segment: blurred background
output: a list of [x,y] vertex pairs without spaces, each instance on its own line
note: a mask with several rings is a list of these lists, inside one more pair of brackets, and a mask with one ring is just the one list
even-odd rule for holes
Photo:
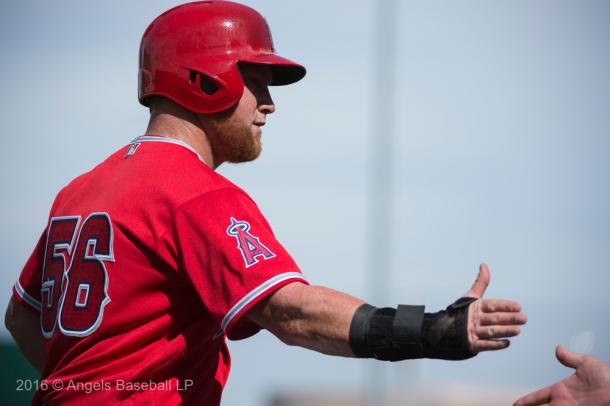
[[[375,23],[381,2],[357,0],[265,1],[243,1],[267,17],[278,52],[307,66],[306,79],[293,86],[272,89],[277,111],[264,127],[264,154],[254,163],[221,166],[220,172],[249,192],[310,281],[356,295],[377,305],[426,304],[430,312],[443,308],[469,288],[482,260],[490,266],[492,278],[487,296],[519,300],[530,321],[507,351],[483,354],[464,363],[427,360],[387,364],[325,356],[283,344],[265,331],[245,341],[229,342],[234,365],[222,399],[224,405],[323,405],[358,404],[373,375],[392,404],[437,405],[508,404],[525,393],[559,380],[571,373],[553,358],[556,344],[610,361],[610,2],[599,0],[398,1],[387,25]],[[0,309],[6,309],[12,286],[45,225],[52,200],[60,187],[145,131],[149,111],[137,103],[137,53],[142,32],[157,15],[180,2],[155,0],[53,1],[0,2],[0,111],[4,143],[0,151],[1,199],[0,216]],[[16,391],[16,380],[30,375],[2,324],[0,336],[1,397],[17,404],[31,394]],[[393,45],[379,40],[379,27],[394,27]],[[382,166],[373,153],[380,140],[387,144]],[[380,190],[389,195],[385,206],[372,196]],[[383,181],[370,175],[380,167]]]

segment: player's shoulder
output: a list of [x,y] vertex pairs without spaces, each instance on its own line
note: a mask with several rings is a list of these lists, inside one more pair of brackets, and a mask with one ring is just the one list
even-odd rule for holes
[[109,207],[132,205],[136,202],[140,206],[158,210],[165,206],[170,211],[176,209],[185,203],[203,196],[218,196],[231,194],[233,198],[249,201],[256,204],[245,191],[223,176],[211,169],[202,157],[189,145],[178,140],[168,138],[143,136],[136,138],[113,153],[106,159],[89,171],[77,177],[61,190],[56,199],[56,207],[72,206],[74,202],[80,202],[82,206]]
[[142,166],[147,173],[156,173],[160,176],[153,181],[162,186],[169,186],[170,190],[174,192],[180,191],[184,199],[189,200],[203,195],[228,193],[240,195],[252,201],[250,196],[241,188],[219,173],[212,169],[202,156],[198,154],[196,150],[189,145],[177,139],[155,136],[141,136],[133,140],[125,151],[119,151],[119,156],[130,159],[139,154],[140,161],[134,159],[133,162],[142,162]]
[[198,196],[220,190],[233,190],[241,194],[247,195],[244,191],[223,176],[211,169],[205,161],[190,145],[175,139],[156,136],[142,136],[136,138],[117,150],[91,170],[75,178],[59,192],[58,199],[62,194],[67,195],[90,193],[100,194],[107,190],[115,198],[122,196],[133,198],[135,191],[139,191],[137,197],[140,203],[161,201],[175,207]]
[[[177,199],[176,203],[181,204],[204,195],[228,193],[240,195],[251,200],[250,196],[241,188],[219,173],[212,169],[208,163],[190,145],[174,139],[155,137],[138,137],[130,145],[124,155],[129,155],[131,150],[137,148],[142,158],[149,154],[152,159],[143,159],[143,170],[148,174],[157,173],[156,179],[150,179],[160,191],[170,194]],[[162,151],[160,155],[154,153]]]

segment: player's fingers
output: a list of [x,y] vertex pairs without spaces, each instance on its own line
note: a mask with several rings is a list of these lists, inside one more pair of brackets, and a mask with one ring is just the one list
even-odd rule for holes
[[481,326],[498,325],[522,325],[527,322],[527,318],[524,313],[502,312],[497,312],[493,313],[482,313],[478,320]]
[[462,297],[470,297],[481,298],[488,286],[490,281],[490,273],[488,268],[486,264],[481,263],[477,277],[475,281],[471,287]]
[[556,357],[564,366],[577,369],[584,360],[585,356],[577,353],[571,352],[560,346],[557,346],[556,351]]
[[477,340],[471,345],[471,350],[474,352],[488,351],[492,351],[504,349],[510,346],[510,340]]
[[476,336],[480,339],[494,339],[499,338],[512,337],[520,334],[520,326],[507,326],[493,325],[491,326],[480,326],[475,329]]
[[481,305],[481,309],[485,312],[489,313],[498,312],[521,312],[521,305],[516,302],[511,300],[493,299],[483,299]]
[[515,402],[513,406],[540,406],[548,404],[551,402],[551,386],[531,393],[519,399]]

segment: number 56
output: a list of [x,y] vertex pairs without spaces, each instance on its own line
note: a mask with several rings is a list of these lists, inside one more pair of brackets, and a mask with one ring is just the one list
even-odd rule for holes
[[97,212],[89,215],[81,225],[81,216],[65,216],[52,218],[48,227],[41,290],[42,307],[41,318],[41,329],[45,337],[51,337],[57,324],[64,335],[83,337],[90,335],[98,328],[102,321],[104,308],[110,301],[107,291],[108,287],[108,276],[104,261],[114,261],[113,246],[113,231],[110,217],[107,213]]

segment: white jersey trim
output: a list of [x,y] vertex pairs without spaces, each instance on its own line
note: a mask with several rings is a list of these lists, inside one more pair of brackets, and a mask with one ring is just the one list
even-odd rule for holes
[[213,338],[216,338],[222,335],[235,316],[249,304],[271,288],[289,279],[300,279],[307,282],[307,280],[300,272],[289,272],[277,275],[269,279],[248,293],[231,308],[222,320],[220,328]]
[[161,136],[149,136],[143,135],[145,136],[140,136],[131,141],[130,145],[142,142],[162,142],[169,143],[181,146],[189,150],[195,154],[201,162],[207,165],[206,161],[203,158],[195,149],[186,143],[182,141],[172,138]]
[[40,302],[28,294],[21,285],[19,281],[18,280],[15,284],[15,289],[18,294],[20,297],[22,299],[31,306],[35,308],[36,310],[41,311],[42,307],[41,302]]

